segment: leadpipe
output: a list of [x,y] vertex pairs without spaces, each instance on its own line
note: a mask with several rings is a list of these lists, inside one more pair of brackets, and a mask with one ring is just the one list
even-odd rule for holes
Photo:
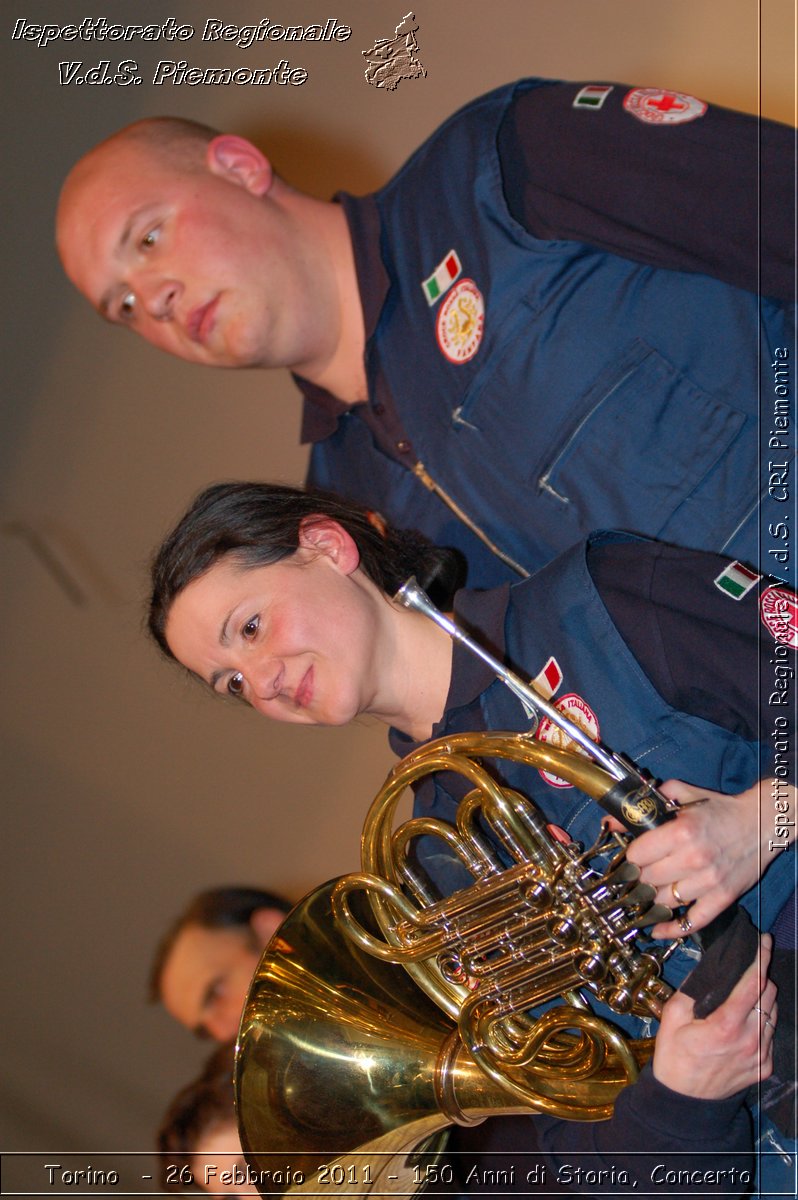
[[[467,634],[450,618],[436,608],[414,577],[410,577],[394,596],[394,600],[406,607],[419,612],[431,619],[450,636],[487,664],[498,678],[517,696],[530,715],[545,716],[626,789],[633,785],[638,789],[644,789],[645,795],[655,810],[644,822],[640,817],[630,822],[632,826],[642,823],[649,828],[672,815],[674,807],[638,769],[633,763],[600,742],[593,741],[581,728]],[[608,796],[603,806],[630,826],[629,818],[622,813],[619,799]]]

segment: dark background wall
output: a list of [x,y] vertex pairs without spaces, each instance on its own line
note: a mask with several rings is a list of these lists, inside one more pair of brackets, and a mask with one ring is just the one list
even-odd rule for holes
[[[158,659],[139,631],[150,549],[196,490],[211,480],[236,476],[302,480],[306,453],[297,447],[299,408],[288,376],[201,370],[166,358],[120,331],[106,329],[63,279],[52,248],[52,215],[61,178],[82,150],[129,120],[166,111],[242,132],[261,142],[286,177],[320,196],[376,187],[446,115],[479,92],[523,74],[668,85],[725,105],[793,120],[793,4],[788,0],[656,0],[459,0],[455,6],[417,0],[419,55],[429,74],[390,93],[366,86],[361,51],[393,31],[407,7],[385,1],[175,0],[83,4],[76,0],[32,0],[4,8],[2,62],[5,99],[4,381],[2,407],[2,706],[4,855],[3,1123],[0,1142],[6,1150],[145,1150],[163,1106],[206,1052],[143,1001],[150,952],[163,926],[194,889],[226,881],[257,881],[297,897],[314,883],[355,866],[361,818],[389,763],[382,729],[364,725],[343,732],[270,727],[259,718],[215,702]],[[242,24],[262,19],[305,24],[334,16],[354,29],[349,42],[325,44],[265,43],[245,51],[223,43],[133,44],[127,47],[11,41],[15,20],[64,23],[102,14],[117,22],[162,22],[168,15],[201,29],[207,16]],[[153,87],[153,63],[171,56],[198,66],[270,66],[282,56],[309,72],[303,87]],[[59,86],[58,61],[137,58],[145,82],[136,88]]]

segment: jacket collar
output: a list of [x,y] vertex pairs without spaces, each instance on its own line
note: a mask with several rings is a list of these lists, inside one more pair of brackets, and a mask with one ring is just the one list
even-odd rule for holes
[[[357,198],[340,191],[333,199],[343,207],[352,241],[357,279],[364,316],[366,350],[377,327],[390,285],[390,279],[382,258],[380,243],[380,222],[376,199],[373,195]],[[304,397],[301,431],[301,443],[314,443],[325,439],[334,433],[341,417],[352,409],[331,393],[294,373],[294,380]]]

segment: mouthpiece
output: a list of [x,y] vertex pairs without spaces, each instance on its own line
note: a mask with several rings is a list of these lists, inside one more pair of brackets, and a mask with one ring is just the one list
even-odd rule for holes
[[434,608],[427,595],[417,582],[415,576],[410,576],[395,594],[393,599],[397,602],[408,608],[423,612],[428,616],[432,617],[438,610]]

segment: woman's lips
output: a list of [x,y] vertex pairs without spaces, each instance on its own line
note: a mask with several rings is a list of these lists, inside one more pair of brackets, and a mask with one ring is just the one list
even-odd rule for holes
[[191,340],[200,344],[205,343],[213,328],[215,321],[215,314],[219,299],[218,293],[206,304],[192,311],[189,318],[188,330]]
[[297,708],[305,708],[310,704],[313,694],[313,668],[311,665],[305,673],[296,690],[294,697],[294,703]]

